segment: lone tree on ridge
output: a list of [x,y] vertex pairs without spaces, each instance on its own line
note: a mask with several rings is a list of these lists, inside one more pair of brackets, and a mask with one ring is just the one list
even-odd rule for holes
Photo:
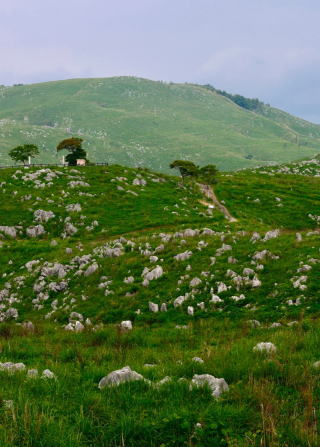
[[37,146],[33,144],[23,144],[25,145],[20,145],[16,147],[9,151],[9,156],[16,162],[23,162],[25,165],[28,161],[30,156],[32,158],[39,154],[39,150]]
[[75,166],[77,163],[77,159],[85,159],[87,162],[86,156],[87,156],[86,152],[82,147],[82,145],[83,139],[79,138],[75,138],[73,137],[71,138],[65,139],[60,142],[57,147],[58,152],[62,150],[66,150],[70,153],[66,156],[66,162],[67,160],[69,166]]
[[180,160],[176,160],[170,164],[170,168],[173,169],[178,169],[182,178],[189,177],[195,177],[198,175],[199,169],[194,163],[190,161]]
[[170,164],[170,168],[174,169],[174,168],[179,170],[181,175],[183,179],[187,177],[196,179],[198,181],[203,183],[212,185],[217,183],[217,177],[218,171],[215,165],[210,164],[200,168],[190,161],[176,160]]

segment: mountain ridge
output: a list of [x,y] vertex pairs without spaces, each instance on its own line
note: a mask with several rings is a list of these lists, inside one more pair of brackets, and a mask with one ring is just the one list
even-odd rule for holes
[[133,166],[145,166],[168,173],[168,165],[173,159],[180,158],[190,159],[199,164],[214,163],[221,169],[230,170],[266,164],[288,162],[311,156],[320,151],[320,126],[313,124],[274,108],[263,105],[263,114],[244,109],[227,98],[200,85],[167,83],[132,77],[113,77],[109,78],[88,78],[4,87],[0,88],[0,163],[4,164],[9,161],[7,153],[13,146],[27,142],[38,144],[42,150],[41,162],[58,160],[55,149],[58,142],[69,135],[79,136],[85,140],[85,146],[92,161],[105,161]]

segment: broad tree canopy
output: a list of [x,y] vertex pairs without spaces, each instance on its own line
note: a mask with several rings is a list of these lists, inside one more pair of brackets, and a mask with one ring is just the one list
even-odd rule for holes
[[82,148],[82,144],[83,140],[80,138],[75,138],[71,138],[65,139],[60,142],[57,147],[57,151],[66,150],[70,152],[66,157],[66,160],[70,166],[75,166],[77,163],[77,159],[83,159],[87,160],[86,157],[87,156],[86,151]]
[[197,179],[197,181],[202,182],[208,184],[217,184],[217,177],[218,171],[215,165],[210,164],[200,168],[190,161],[180,160],[176,160],[170,164],[170,168],[174,168],[179,170],[182,177],[189,177]]
[[33,144],[24,144],[26,145],[21,145],[16,147],[9,151],[9,155],[14,161],[19,162],[23,162],[24,164],[28,161],[29,157],[34,157],[39,154],[39,150],[37,146]]
[[79,138],[75,138],[73,137],[71,138],[65,139],[60,142],[57,147],[57,151],[66,150],[70,152],[73,152],[80,148],[82,148],[82,145],[83,139]]
[[179,170],[182,177],[189,177],[196,176],[198,173],[198,168],[194,163],[190,161],[180,160],[176,160],[170,164],[170,168],[173,169],[175,168]]
[[210,164],[200,168],[199,173],[200,180],[208,184],[216,184],[217,182],[217,177],[218,171],[215,165]]

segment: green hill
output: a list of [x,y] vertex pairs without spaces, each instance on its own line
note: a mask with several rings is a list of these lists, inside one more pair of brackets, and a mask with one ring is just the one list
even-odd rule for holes
[[175,159],[190,159],[199,164],[215,163],[220,169],[229,170],[271,163],[287,162],[311,156],[320,151],[320,127],[263,104],[256,112],[244,109],[222,95],[203,86],[157,82],[133,77],[120,77],[101,79],[79,79],[0,88],[0,163],[9,163],[8,150],[21,143],[36,143],[43,149],[39,162],[54,162],[58,160],[55,149],[58,142],[71,134],[83,138],[91,160],[125,164],[131,166],[144,166],[164,172],[168,171],[168,164]]
[[[314,159],[288,165],[221,173],[215,192],[236,219],[233,223],[224,218],[217,206],[202,195],[197,184],[141,168],[134,169],[121,166],[38,169],[26,168],[0,170],[0,413],[0,445],[4,447],[70,447],[123,446],[136,447],[269,446],[319,446],[319,362],[320,196],[320,159]],[[140,375],[139,380],[99,389],[100,378],[128,365]],[[205,373],[225,381],[228,386],[217,399],[208,386],[194,387],[192,382]],[[255,349],[258,343],[272,343],[273,350],[260,352]],[[121,330],[121,321],[132,321],[132,330]]]

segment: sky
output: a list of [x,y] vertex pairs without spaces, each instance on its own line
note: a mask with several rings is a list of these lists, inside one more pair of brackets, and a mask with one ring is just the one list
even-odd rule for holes
[[320,0],[27,0],[0,0],[0,84],[31,83],[82,77],[137,76],[155,80],[209,84],[220,89],[250,97],[257,97],[267,103],[313,122],[320,123]]

